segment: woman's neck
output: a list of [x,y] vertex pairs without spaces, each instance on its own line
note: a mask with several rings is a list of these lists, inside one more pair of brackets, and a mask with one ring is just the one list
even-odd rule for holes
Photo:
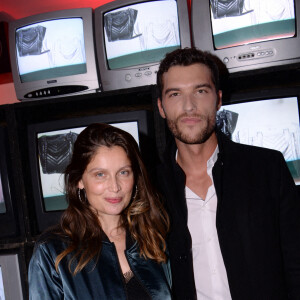
[[123,239],[126,235],[126,231],[121,224],[121,220],[120,216],[107,216],[103,217],[99,217],[99,220],[101,224],[102,229],[105,233],[111,242],[121,239]]

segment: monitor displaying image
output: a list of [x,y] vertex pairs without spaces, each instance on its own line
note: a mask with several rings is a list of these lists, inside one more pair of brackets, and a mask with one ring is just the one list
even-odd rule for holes
[[21,27],[16,30],[17,63],[21,82],[30,82],[38,80],[47,79],[87,73],[86,56],[84,43],[83,20],[79,16],[72,18],[66,18],[44,21]]
[[2,184],[1,175],[0,173],[0,214],[4,213],[6,212],[6,208],[4,200],[3,188]]
[[20,264],[19,257],[19,253],[13,253],[16,251],[13,249],[9,250],[1,250],[0,257],[0,300],[24,300],[23,293],[23,289],[24,279],[21,275],[21,269],[22,265]]
[[105,47],[108,66],[111,70],[123,68],[160,61],[165,55],[165,54],[174,50],[180,48],[180,42],[177,3],[175,0],[163,0],[159,1],[152,1],[139,3],[112,10],[104,14],[104,27]]
[[0,300],[5,300],[4,288],[3,279],[2,272],[2,268],[0,264]]
[[[42,193],[44,201],[44,210],[47,212],[65,210],[68,206],[65,195],[64,184],[64,172],[71,159],[73,147],[78,135],[85,127],[77,127],[79,128],[66,129],[40,133],[37,133],[39,162],[39,168]],[[116,123],[110,124],[130,133],[134,137],[139,145],[138,124],[137,120],[132,122]]]
[[219,49],[237,46],[264,41],[279,39],[294,37],[296,33],[295,7],[294,0],[262,0],[226,1],[211,1],[211,21],[213,37],[215,49]]
[[287,97],[285,98],[271,99],[238,103],[236,104],[223,105],[217,115],[217,124],[227,136],[228,136],[234,141],[239,143],[263,147],[277,150],[282,152],[296,184],[300,186],[300,131],[299,116],[298,101],[297,97]]

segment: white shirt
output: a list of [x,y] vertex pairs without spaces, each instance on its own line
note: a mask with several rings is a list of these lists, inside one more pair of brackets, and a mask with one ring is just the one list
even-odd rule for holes
[[[202,199],[186,186],[186,197],[188,212],[188,227],[191,234],[192,240],[193,261],[195,282],[198,300],[231,300],[231,295],[229,289],[227,274],[221,252],[217,233],[216,224],[217,198],[214,185],[212,184],[209,188],[205,199]],[[213,182],[212,173],[212,169],[217,159],[218,146],[215,151],[207,163],[207,172]]]

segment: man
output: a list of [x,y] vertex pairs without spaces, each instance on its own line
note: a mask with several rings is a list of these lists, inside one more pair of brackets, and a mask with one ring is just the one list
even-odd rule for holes
[[219,89],[218,69],[212,55],[192,48],[175,51],[167,55],[160,65],[157,77],[159,95],[158,102],[159,113],[165,119],[174,138],[167,147],[163,162],[159,169],[159,185],[166,199],[171,221],[171,229],[168,240],[173,280],[174,299],[254,300],[300,299],[300,203],[295,185],[281,153],[271,150],[234,143],[215,128],[216,111],[221,107],[222,93]]

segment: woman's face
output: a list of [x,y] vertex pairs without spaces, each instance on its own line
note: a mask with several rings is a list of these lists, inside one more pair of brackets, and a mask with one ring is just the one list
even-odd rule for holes
[[87,165],[86,169],[78,185],[80,189],[84,188],[86,192],[87,198],[90,205],[97,213],[100,221],[106,220],[108,218],[119,216],[123,210],[127,207],[131,199],[134,182],[134,176],[129,158],[123,148],[119,146],[108,147],[102,146],[97,151],[91,162]]

